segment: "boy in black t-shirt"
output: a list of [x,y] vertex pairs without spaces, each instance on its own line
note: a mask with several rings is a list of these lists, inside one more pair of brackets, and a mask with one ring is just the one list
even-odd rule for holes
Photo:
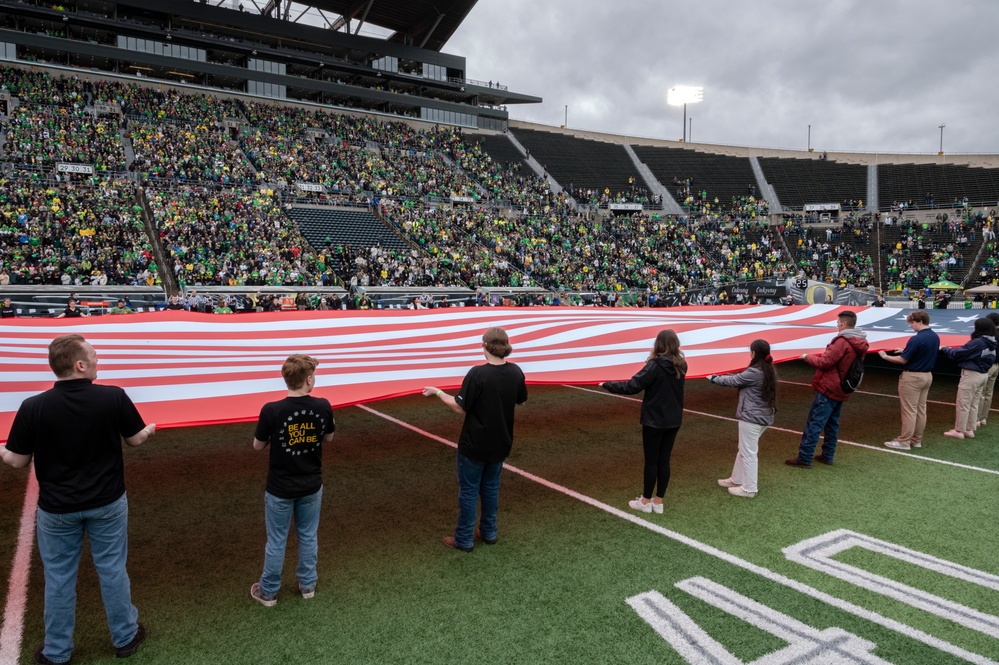
[[[500,476],[504,461],[512,449],[515,405],[526,403],[528,395],[524,374],[518,366],[505,360],[512,350],[507,333],[502,328],[490,328],[483,336],[482,348],[488,363],[471,368],[465,377],[458,395],[453,397],[433,386],[424,387],[423,396],[436,396],[455,412],[465,416],[458,447],[459,513],[454,535],[445,536],[443,541],[446,546],[469,552],[474,548],[473,539],[477,537],[487,544],[495,544],[497,537],[497,522]],[[476,511],[481,499],[481,515],[479,528],[475,529]]]
[[318,555],[317,533],[322,495],[322,445],[331,443],[335,427],[331,405],[326,399],[309,396],[315,384],[316,358],[295,354],[287,359],[282,368],[282,375],[289,390],[286,398],[265,404],[261,410],[253,441],[254,450],[262,450],[270,444],[268,473],[265,496],[265,516],[267,539],[263,572],[259,581],[251,586],[250,595],[267,608],[276,605],[289,529],[294,514],[299,546],[299,561],[296,573],[303,598],[313,598],[317,579],[316,567]]

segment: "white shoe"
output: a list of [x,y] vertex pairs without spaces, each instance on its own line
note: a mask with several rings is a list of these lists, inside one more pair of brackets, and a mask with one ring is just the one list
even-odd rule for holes
[[966,430],[964,433],[964,437],[967,438],[975,438],[975,435],[973,430]]
[[653,509],[653,505],[651,501],[647,503],[643,503],[642,497],[636,497],[636,499],[629,501],[629,507],[640,512],[647,513],[651,513]]
[[946,437],[958,439],[965,439],[965,433],[955,430],[954,428],[943,433],[944,436]]
[[737,487],[740,485],[731,478],[719,479],[717,482],[719,486],[729,488],[733,487]]
[[892,440],[884,442],[884,446],[892,449],[901,450],[911,450],[911,445],[904,443],[897,440]]
[[921,441],[915,441],[910,444],[912,448],[921,448],[922,446]]
[[980,422],[979,420],[978,426],[983,426],[987,425],[987,421],[985,420],[981,420]]
[[751,492],[746,490],[741,486],[737,486],[728,488],[728,492],[734,496],[746,498],[755,498],[758,492]]
[[664,509],[664,505],[665,504],[661,503],[656,504],[655,502],[651,503],[654,514],[662,514]]

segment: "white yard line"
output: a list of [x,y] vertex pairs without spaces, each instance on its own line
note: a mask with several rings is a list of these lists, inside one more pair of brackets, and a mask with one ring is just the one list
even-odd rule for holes
[[12,565],[2,627],[0,631],[0,665],[16,665],[20,654],[27,597],[38,494],[38,487],[32,462],[29,473],[20,524],[18,539]]
[[[837,445],[841,444],[853,446],[893,455],[899,455],[918,460],[995,475],[999,475],[999,470],[988,469],[910,453],[891,449],[881,446],[866,444],[845,440],[841,438],[837,440]],[[630,401],[641,402],[641,399],[625,395],[609,393],[601,389],[595,389],[579,386],[564,385],[563,387]],[[738,422],[736,419],[715,414],[688,409],[684,409],[685,412],[711,418],[733,422]],[[803,432],[791,429],[771,426],[767,429],[793,434],[800,436]]]
[[[508,471],[636,525],[647,529],[743,569],[822,601],[841,610],[899,633],[937,649],[978,665],[999,665],[998,663],[982,655],[971,652],[905,624],[821,591],[813,587],[689,537],[642,518],[635,513],[627,512],[508,464],[504,464],[504,470]],[[453,448],[457,447],[456,443],[364,405],[356,405],[361,409],[430,439],[437,441]]]

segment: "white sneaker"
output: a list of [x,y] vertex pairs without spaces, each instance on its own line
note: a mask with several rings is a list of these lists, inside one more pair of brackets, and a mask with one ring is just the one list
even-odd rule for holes
[[662,514],[664,509],[664,505],[665,504],[661,503],[656,504],[655,502],[651,503],[654,514]]
[[901,442],[897,440],[886,441],[883,445],[886,447],[898,450],[911,450],[911,445]]
[[910,446],[913,448],[921,448],[922,444],[921,445],[921,441],[913,441],[915,442],[911,442]]
[[954,428],[943,433],[944,436],[946,437],[958,439],[965,439],[965,433],[955,430]]
[[967,438],[975,438],[975,435],[973,430],[967,430],[965,431],[964,432],[964,437]]
[[728,492],[734,496],[746,498],[755,498],[758,492],[751,492],[746,490],[741,486],[734,487],[729,487]]
[[737,487],[740,485],[731,478],[719,479],[717,482],[719,486],[729,488],[733,487]]
[[642,497],[636,497],[636,499],[629,501],[629,507],[640,512],[647,513],[651,513],[653,509],[653,505],[651,501],[647,503],[643,503]]
[[985,420],[981,420],[978,424],[979,426],[983,426],[987,425],[987,421]]

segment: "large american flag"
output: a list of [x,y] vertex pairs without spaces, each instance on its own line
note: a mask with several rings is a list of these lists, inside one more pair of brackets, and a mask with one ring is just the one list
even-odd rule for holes
[[[514,350],[512,357],[532,384],[585,384],[628,378],[642,367],[658,331],[669,327],[677,332],[689,364],[690,379],[745,368],[750,342],[761,337],[770,342],[775,362],[822,350],[836,333],[836,315],[847,307],[817,306],[736,306],[653,309],[619,308],[459,308],[423,311],[305,312],[217,315],[166,312],[78,319],[7,319],[0,322],[0,440],[6,440],[14,414],[24,398],[51,388],[54,378],[47,364],[47,344],[58,335],[78,332],[96,347],[99,359],[98,382],[124,387],[146,420],[165,427],[254,420],[262,404],[287,394],[279,369],[287,355],[303,352],[320,360],[314,394],[325,397],[336,407],[416,393],[428,384],[447,389],[459,386],[469,367],[484,362],[480,337],[488,327],[499,326],[509,333]],[[905,322],[906,310],[887,308],[848,308],[858,313],[858,327],[866,330],[872,351],[902,347],[911,332]],[[931,312],[944,345],[958,346],[968,340],[975,312]]]

